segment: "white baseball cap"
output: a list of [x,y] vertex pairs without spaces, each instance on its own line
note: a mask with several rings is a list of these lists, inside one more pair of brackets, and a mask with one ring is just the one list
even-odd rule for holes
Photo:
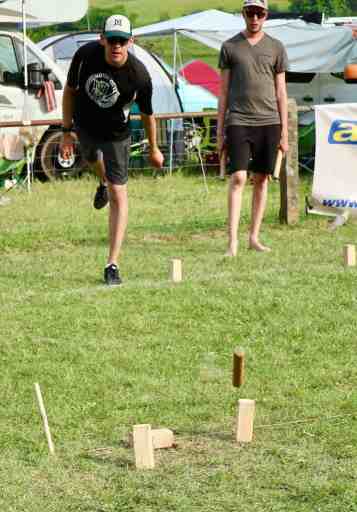
[[262,8],[268,10],[268,0],[244,0],[243,4],[243,8],[254,6]]
[[129,20],[126,16],[120,15],[113,15],[106,19],[104,25],[103,32],[103,36],[107,38],[114,37],[120,37],[128,39],[132,38],[132,29],[131,24]]

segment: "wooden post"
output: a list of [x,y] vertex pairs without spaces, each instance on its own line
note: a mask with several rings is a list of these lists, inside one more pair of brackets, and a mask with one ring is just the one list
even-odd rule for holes
[[244,357],[245,359],[245,353],[243,349],[241,348],[236,348],[233,354],[233,366],[232,383],[234,387],[239,387],[243,385],[244,381],[244,376],[245,362]]
[[241,399],[239,401],[237,422],[236,437],[237,442],[251,442],[253,435],[253,428],[255,408],[255,400]]
[[225,148],[224,147],[221,153],[219,161],[220,167],[220,171],[219,175],[220,179],[224,179],[225,177],[226,172],[227,156],[227,149]]
[[355,245],[349,244],[344,246],[344,265],[348,267],[355,266],[356,266],[356,252]]
[[40,412],[43,422],[44,429],[48,444],[48,447],[51,454],[54,454],[55,451],[54,448],[49,427],[48,422],[47,416],[43,400],[40,387],[38,383],[35,383],[35,390],[38,404]]
[[177,283],[182,281],[182,263],[180,259],[174,259],[172,260],[171,277],[173,282]]
[[147,424],[143,424],[141,425],[135,425],[133,429],[133,438],[135,457],[135,461],[137,469],[149,469],[154,468],[155,464],[154,459],[154,452],[152,436],[151,426]]
[[297,106],[294,99],[289,99],[288,103],[289,135],[289,150],[286,156],[283,160],[280,176],[280,223],[295,224],[299,221],[299,190],[298,192],[299,180],[298,151],[298,125]]

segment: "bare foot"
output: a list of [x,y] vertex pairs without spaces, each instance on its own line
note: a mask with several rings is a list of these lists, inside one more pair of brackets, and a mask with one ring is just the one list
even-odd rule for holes
[[254,250],[258,252],[271,252],[271,248],[265,246],[259,242],[257,241],[250,241],[249,245],[249,249]]
[[229,246],[227,252],[225,253],[225,257],[235,257],[237,255],[238,247],[238,242],[237,244]]

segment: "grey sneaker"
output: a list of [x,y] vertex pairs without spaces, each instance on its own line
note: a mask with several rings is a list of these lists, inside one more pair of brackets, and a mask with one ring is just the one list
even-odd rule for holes
[[97,209],[101,209],[105,207],[108,203],[109,200],[107,186],[102,184],[100,184],[97,188],[94,199],[93,204],[94,208]]
[[104,277],[105,283],[109,286],[117,286],[121,284],[122,282],[117,265],[113,264],[111,264],[104,268]]

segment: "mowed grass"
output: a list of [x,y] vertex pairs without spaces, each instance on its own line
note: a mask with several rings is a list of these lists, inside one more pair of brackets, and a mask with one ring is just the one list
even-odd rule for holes
[[[13,202],[0,208],[1,265],[0,284],[1,301],[0,504],[3,512],[166,512],[170,511],[325,512],[357,512],[357,378],[356,365],[357,269],[343,267],[342,248],[347,243],[356,243],[356,224],[352,221],[334,233],[328,231],[326,217],[303,217],[296,227],[278,224],[279,186],[272,183],[262,239],[274,248],[271,254],[258,254],[247,250],[246,241],[249,219],[250,186],[246,189],[239,256],[235,259],[223,259],[226,242],[226,184],[211,176],[208,181],[209,193],[205,192],[200,174],[188,176],[179,174],[158,178],[137,176],[130,179],[130,220],[121,262],[124,285],[110,290],[101,283],[107,249],[107,210],[97,212],[90,206],[96,183],[91,179],[45,184],[35,183],[31,194],[18,190],[9,194]],[[126,443],[133,425],[142,422],[175,430],[177,448],[155,453],[156,469],[147,471],[135,470],[133,449]],[[252,444],[236,445],[233,433],[238,398],[257,399],[254,438]],[[49,455],[34,394],[34,382],[41,384],[56,451],[55,457]],[[231,387],[232,350],[238,345],[246,349],[246,383],[238,390]],[[184,280],[178,285],[169,280],[170,260],[182,257]],[[310,190],[309,181],[301,183],[301,197]]]

